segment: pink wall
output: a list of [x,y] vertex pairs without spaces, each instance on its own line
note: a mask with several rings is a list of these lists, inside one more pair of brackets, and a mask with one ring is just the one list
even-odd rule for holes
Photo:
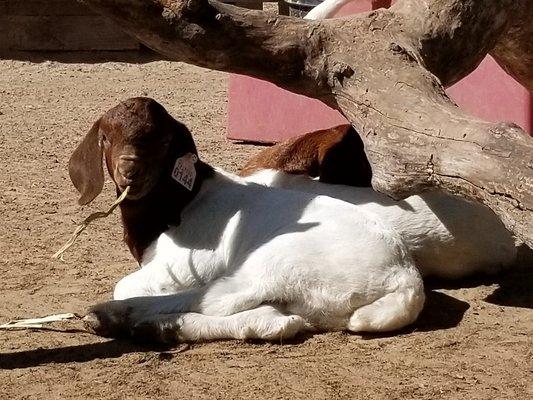
[[475,71],[459,82],[447,89],[447,93],[460,107],[474,115],[491,122],[509,121],[518,124],[528,133],[533,134],[533,94],[506,73],[491,56],[487,56]]
[[[275,142],[312,131],[323,129],[347,122],[339,112],[330,108],[317,100],[294,94],[279,88],[271,83],[239,75],[230,75],[229,90],[227,135],[229,139],[262,142]],[[471,114],[492,122],[510,121],[519,125],[533,135],[533,102],[531,93],[503,71],[491,57],[487,56],[477,69],[468,76],[448,89],[447,92],[458,105]],[[359,0],[350,3],[341,9],[338,15],[346,15],[378,8],[390,4],[390,0]]]

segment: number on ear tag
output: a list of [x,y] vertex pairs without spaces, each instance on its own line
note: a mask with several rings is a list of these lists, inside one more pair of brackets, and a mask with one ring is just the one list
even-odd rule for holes
[[177,159],[174,166],[172,173],[172,178],[190,191],[192,191],[194,184],[196,176],[196,172],[195,165],[198,159],[196,155],[192,153],[188,153],[183,156]]

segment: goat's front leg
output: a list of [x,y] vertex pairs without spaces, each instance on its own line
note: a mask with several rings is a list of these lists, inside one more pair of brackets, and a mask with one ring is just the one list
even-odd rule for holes
[[192,313],[169,315],[158,315],[138,322],[132,329],[132,337],[143,342],[153,342],[169,344],[178,342],[205,341],[225,339],[257,339],[274,341],[291,338],[304,329],[306,324],[302,317],[295,315],[286,315],[274,306],[264,305],[257,308],[240,312],[229,316],[210,316],[197,313]]
[[142,342],[172,344],[177,342],[204,341],[223,339],[250,339],[279,340],[292,338],[306,327],[304,319],[296,315],[286,315],[273,306],[265,305],[254,309],[244,311],[228,316],[212,316],[195,313],[185,313],[146,315],[140,318],[131,318],[127,320],[123,320],[123,324],[120,329],[115,331],[119,336],[128,336]]
[[144,318],[156,315],[195,313],[219,317],[232,315],[242,311],[254,309],[262,304],[264,300],[256,293],[261,291],[250,282],[243,281],[237,277],[218,279],[210,285],[199,288],[186,290],[175,294],[168,295],[135,297],[101,303],[91,308],[85,318],[86,325],[92,331],[100,335],[113,337],[122,336],[128,336],[133,325]]
[[114,300],[97,304],[89,309],[84,319],[86,327],[91,331],[101,336],[114,337],[129,336],[132,327],[136,322],[150,315],[186,313],[197,309],[205,293],[205,289],[198,288],[171,295],[134,297],[122,300]]

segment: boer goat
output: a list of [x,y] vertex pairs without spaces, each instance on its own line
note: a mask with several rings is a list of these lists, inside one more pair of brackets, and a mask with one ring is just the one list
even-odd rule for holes
[[354,205],[332,198],[296,191],[264,187],[210,166],[199,159],[192,136],[186,127],[171,117],[160,104],[150,98],[132,98],[107,111],[93,126],[71,157],[69,165],[71,179],[81,194],[80,203],[88,203],[101,192],[104,178],[102,157],[119,193],[129,186],[131,191],[120,206],[126,243],[142,268],[119,281],[115,288],[114,300],[94,306],[85,318],[87,326],[96,333],[106,336],[130,336],[141,340],[167,342],[232,338],[255,338],[274,340],[291,337],[303,330],[341,330],[379,332],[399,329],[415,321],[424,304],[423,282],[401,238],[385,219],[361,205]]
[[[434,276],[440,278],[461,278],[477,272],[494,273],[515,263],[516,249],[513,238],[495,214],[487,207],[436,191],[410,197],[402,201],[396,201],[367,187],[350,187],[370,182],[371,172],[360,142],[354,139],[346,140],[348,134],[358,135],[355,131],[350,132],[337,127],[327,130],[322,130],[291,139],[264,150],[250,160],[240,172],[247,180],[273,187],[289,189],[336,198],[364,208],[380,216],[400,235],[423,276]],[[308,176],[318,176],[319,183]]]

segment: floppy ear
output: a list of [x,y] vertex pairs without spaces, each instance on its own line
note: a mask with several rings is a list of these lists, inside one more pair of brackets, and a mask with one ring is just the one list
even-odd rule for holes
[[187,127],[183,124],[174,119],[173,117],[169,116],[167,128],[171,130],[172,134],[171,149],[172,156],[180,156],[188,153],[192,153],[197,155],[197,150],[191,133]]
[[98,119],[83,140],[74,151],[69,161],[69,174],[72,182],[81,195],[78,203],[82,205],[86,204],[90,202],[99,195],[102,190],[104,182],[103,161],[103,151],[98,135],[100,119]]

